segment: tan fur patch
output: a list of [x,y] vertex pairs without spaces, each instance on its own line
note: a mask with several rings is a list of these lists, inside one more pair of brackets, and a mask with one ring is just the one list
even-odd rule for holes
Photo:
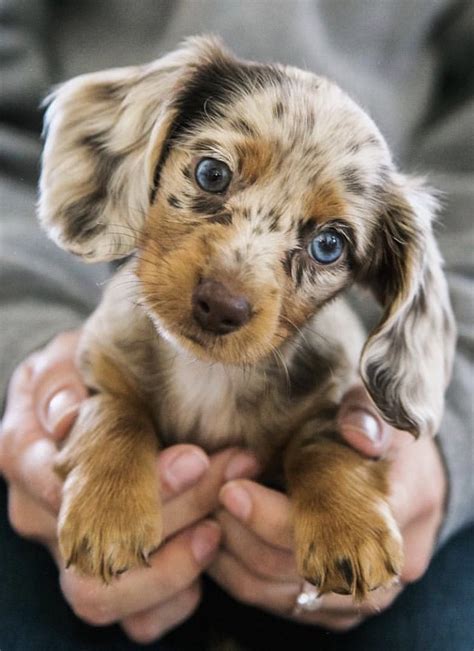
[[343,197],[342,189],[340,185],[337,181],[327,181],[317,186],[314,192],[307,199],[304,206],[305,214],[309,216],[319,224],[322,224],[327,221],[336,218],[344,217],[347,212],[347,204]]
[[91,397],[82,404],[79,416],[56,461],[56,471],[64,479],[63,496],[58,522],[58,536],[61,553],[67,565],[73,565],[80,573],[100,577],[107,583],[124,570],[145,565],[149,555],[161,542],[162,529],[158,482],[156,474],[156,458],[158,442],[153,425],[143,404],[138,404],[136,394],[126,394],[131,385],[129,378],[119,371],[114,363],[98,351],[90,357],[97,380],[104,392]]
[[278,160],[278,146],[276,142],[268,142],[258,139],[248,139],[236,144],[235,147],[239,160],[241,177],[244,183],[250,185],[265,178],[275,173],[275,167]]
[[293,503],[295,522],[295,545],[298,568],[301,575],[316,586],[321,594],[332,592],[351,595],[359,602],[365,599],[370,591],[378,587],[391,585],[402,568],[403,552],[401,535],[396,527],[387,505],[387,463],[363,459],[360,455],[344,444],[334,440],[320,438],[300,449],[294,441],[286,458],[286,467],[289,490]]
[[[272,284],[259,281],[259,274],[254,269],[252,274],[233,273],[225,268],[220,251],[232,237],[232,226],[223,227],[218,224],[204,224],[188,233],[184,227],[166,228],[163,233],[158,206],[150,220],[149,234],[138,257],[137,275],[140,280],[145,303],[160,325],[172,336],[177,338],[183,346],[201,358],[234,364],[254,363],[281,344],[280,336],[277,332],[278,318],[282,297],[281,290],[277,284],[278,278],[283,279],[283,274],[280,270]],[[245,296],[251,305],[252,316],[249,322],[241,329],[224,337],[217,337],[203,331],[194,321],[192,315],[192,294],[201,278],[219,280],[237,294]]]

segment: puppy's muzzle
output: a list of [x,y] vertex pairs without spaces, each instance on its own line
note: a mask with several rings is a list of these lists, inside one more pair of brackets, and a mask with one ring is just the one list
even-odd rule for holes
[[245,296],[233,294],[230,289],[220,282],[209,279],[203,279],[195,288],[192,298],[192,311],[193,317],[203,330],[219,335],[231,333],[239,329],[249,321],[251,314],[251,306]]

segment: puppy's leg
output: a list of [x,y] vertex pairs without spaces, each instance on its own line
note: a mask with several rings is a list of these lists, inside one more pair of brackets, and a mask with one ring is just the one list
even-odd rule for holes
[[[147,556],[160,544],[162,532],[159,493],[156,472],[157,439],[151,418],[130,387],[111,364],[104,364],[102,359],[101,368],[109,391],[96,394],[85,402],[67,443],[59,454],[56,470],[64,480],[63,498],[59,516],[59,546],[66,564],[74,565],[81,573],[102,578],[105,582],[127,569],[147,563]],[[97,364],[91,366],[97,370]]]
[[336,433],[335,418],[309,422],[290,443],[285,460],[285,468],[288,487],[293,503],[296,557],[300,574],[319,589],[320,593],[333,592],[352,595],[358,601],[363,600],[372,589],[391,584],[400,572],[403,560],[402,539],[388,504],[387,463],[364,458],[343,443]]

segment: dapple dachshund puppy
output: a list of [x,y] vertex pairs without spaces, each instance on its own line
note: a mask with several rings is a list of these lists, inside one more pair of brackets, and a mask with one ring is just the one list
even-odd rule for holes
[[[431,228],[437,203],[420,181],[398,173],[383,138],[370,118],[332,82],[299,69],[237,60],[214,38],[189,39],[181,49],[150,64],[83,75],[64,84],[51,94],[46,117],[46,139],[40,185],[39,216],[46,231],[62,247],[90,262],[129,257],[107,287],[102,302],[86,324],[78,358],[90,394],[58,459],[57,469],[65,483],[59,521],[59,545],[64,559],[81,572],[108,581],[125,569],[146,564],[148,555],[160,545],[162,531],[155,455],[161,446],[187,440],[212,451],[232,444],[255,450],[267,477],[281,478],[293,504],[295,549],[299,572],[322,593],[333,591],[363,599],[371,589],[391,583],[402,569],[402,539],[388,504],[387,462],[363,458],[340,439],[335,421],[341,396],[360,375],[384,420],[416,436],[436,433],[453,356],[454,328],[441,259]],[[340,294],[355,282],[370,287],[383,308],[382,320],[367,339]]]

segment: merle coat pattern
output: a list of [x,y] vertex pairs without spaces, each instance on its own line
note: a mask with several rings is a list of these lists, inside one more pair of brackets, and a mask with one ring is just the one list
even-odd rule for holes
[[[143,563],[162,540],[154,459],[159,445],[191,440],[211,451],[232,444],[254,448],[269,476],[281,476],[293,501],[296,555],[300,574],[324,591],[346,592],[361,600],[373,588],[391,583],[402,567],[402,540],[387,501],[387,463],[364,459],[343,444],[337,432],[336,417],[340,397],[360,376],[385,420],[416,435],[433,435],[439,425],[454,347],[454,328],[440,256],[431,228],[438,204],[421,180],[397,172],[384,139],[370,118],[334,83],[295,68],[239,61],[213,38],[195,38],[175,52],[151,64],[84,75],[59,87],[49,99],[38,216],[50,236],[61,246],[89,262],[131,256],[106,289],[103,301],[84,327],[79,363],[91,393],[58,460],[58,471],[65,480],[59,524],[60,552],[81,572],[109,580],[123,570]],[[385,310],[378,326],[367,338],[340,294],[354,282],[370,287]],[[222,191],[205,190],[198,182],[197,168],[204,159],[217,161],[230,177]],[[337,238],[342,251],[335,261],[322,263],[312,254],[315,240],[326,232]]]

